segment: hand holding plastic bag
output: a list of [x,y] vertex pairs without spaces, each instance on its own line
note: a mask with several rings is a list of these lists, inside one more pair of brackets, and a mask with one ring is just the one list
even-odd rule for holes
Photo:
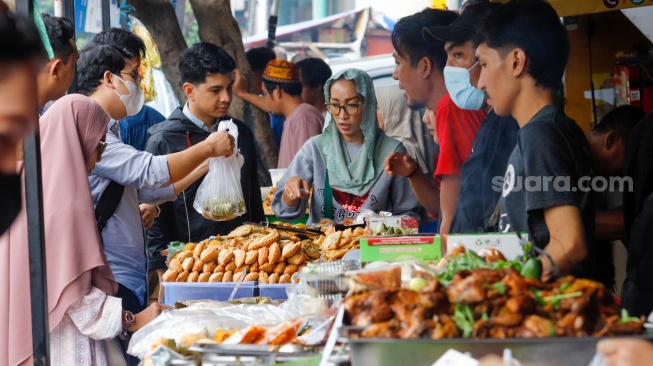
[[[216,221],[224,221],[231,220],[247,212],[240,182],[240,175],[241,169],[244,163],[244,158],[238,151],[237,143],[234,149],[234,154],[227,158],[222,156],[211,159],[209,163],[209,171],[198,189],[193,206],[198,212],[208,219]],[[218,131],[227,131],[237,142],[238,134],[238,128],[232,120],[219,122]]]

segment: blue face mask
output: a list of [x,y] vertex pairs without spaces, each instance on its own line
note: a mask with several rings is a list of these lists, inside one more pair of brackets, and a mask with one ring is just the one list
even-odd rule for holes
[[477,62],[469,69],[458,67],[446,66],[444,69],[444,74],[445,84],[452,100],[459,108],[467,110],[479,110],[482,106],[485,96],[484,92],[471,85],[470,78],[470,71],[479,63]]

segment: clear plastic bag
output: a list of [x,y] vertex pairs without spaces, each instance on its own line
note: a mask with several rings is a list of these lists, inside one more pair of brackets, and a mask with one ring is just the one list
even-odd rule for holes
[[[240,175],[241,169],[244,163],[244,158],[238,151],[238,147],[235,145],[234,154],[227,158],[223,157],[212,158],[209,163],[209,171],[198,189],[193,206],[195,210],[208,219],[216,221],[224,221],[231,220],[246,213],[246,207],[240,181]],[[238,129],[232,120],[220,122],[218,131],[226,131],[237,140],[238,136]]]

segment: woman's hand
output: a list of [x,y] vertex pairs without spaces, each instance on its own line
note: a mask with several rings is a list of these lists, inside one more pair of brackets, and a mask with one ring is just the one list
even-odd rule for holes
[[137,314],[134,314],[134,322],[128,330],[130,332],[136,332],[144,326],[153,320],[164,310],[173,308],[170,306],[164,305],[160,303],[156,302],[147,307],[146,309]]
[[297,176],[291,176],[286,182],[284,186],[283,198],[285,203],[289,207],[296,207],[298,204],[300,199],[308,197],[310,189],[308,182]]
[[393,152],[386,158],[384,170],[389,176],[398,175],[396,176],[412,177],[419,170],[419,166],[415,160],[411,157],[406,154],[397,152]]

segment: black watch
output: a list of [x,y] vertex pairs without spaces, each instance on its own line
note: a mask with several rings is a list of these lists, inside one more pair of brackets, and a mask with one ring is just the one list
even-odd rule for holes
[[129,331],[129,328],[134,324],[135,320],[133,313],[129,311],[123,310],[123,331]]

